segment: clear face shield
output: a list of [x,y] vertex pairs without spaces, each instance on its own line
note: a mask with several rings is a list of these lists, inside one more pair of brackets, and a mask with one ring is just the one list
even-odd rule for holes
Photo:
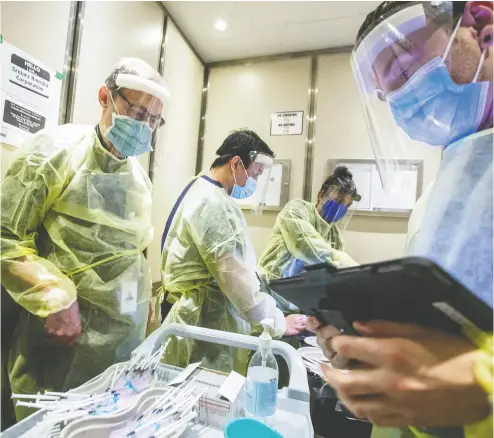
[[356,210],[361,199],[361,196],[354,190],[336,186],[330,186],[323,195],[319,197],[317,208],[320,215],[329,223],[333,223],[337,224],[340,231],[344,231],[347,227],[353,215]]
[[153,150],[152,145],[153,133],[165,124],[164,113],[169,97],[169,93],[167,87],[151,80],[130,74],[117,74],[108,85],[110,92],[110,99],[114,108],[114,112],[112,116],[112,123],[103,134],[123,156],[137,156]]
[[[477,78],[485,56],[484,51],[478,65],[472,69],[471,63],[465,61],[464,65],[452,65],[451,48],[462,19],[453,20],[453,2],[428,2],[418,2],[401,6],[380,17],[381,21],[362,36],[356,44],[351,57],[351,64],[372,146],[385,192],[392,195],[397,171],[401,170],[400,160],[415,158],[414,153],[418,142],[445,147],[477,130],[483,119],[490,84],[486,82],[477,83]],[[456,78],[461,78],[461,84],[456,84],[451,77],[452,70]]]
[[254,191],[250,196],[237,200],[238,203],[243,206],[250,206],[254,214],[258,215],[262,214],[263,209],[268,205],[270,185],[272,166],[273,168],[274,158],[262,153],[253,150],[249,155],[251,164],[246,172],[249,180],[246,182],[246,186],[249,185]]

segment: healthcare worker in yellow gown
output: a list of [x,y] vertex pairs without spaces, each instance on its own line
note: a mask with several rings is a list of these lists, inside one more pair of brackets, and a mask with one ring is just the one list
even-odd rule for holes
[[[256,259],[243,213],[235,199],[245,199],[257,193],[264,193],[263,188],[257,186],[258,177],[272,166],[274,154],[268,146],[256,133],[246,130],[231,132],[217,152],[218,156],[212,165],[210,171],[195,178],[188,184],[178,199],[167,221],[163,235],[162,270],[162,282],[168,300],[173,306],[165,319],[165,323],[179,323],[249,335],[266,317],[274,320],[274,336],[299,334],[305,327],[304,317],[295,314],[286,319],[270,295],[263,292],[256,270]],[[245,374],[249,351],[172,337],[166,342],[165,363],[183,367],[192,362],[201,361],[205,367],[228,372],[233,369]],[[257,199],[258,204],[262,206],[262,199]]]
[[343,242],[338,224],[345,217],[349,217],[348,211],[349,207],[360,201],[351,173],[346,167],[342,166],[335,169],[334,173],[328,177],[321,187],[316,204],[298,199],[288,202],[279,214],[265,250],[260,258],[259,263],[262,272],[269,280],[273,280],[297,275],[305,265],[330,262],[342,267],[356,264],[343,252]]
[[[97,93],[103,114],[97,126],[64,125],[53,129],[40,131],[30,138],[10,167],[2,185],[1,238],[2,284],[22,309],[8,358],[8,367],[12,393],[34,393],[45,390],[66,391],[88,381],[114,363],[128,359],[132,350],[143,341],[150,310],[151,296],[150,271],[143,253],[153,237],[151,222],[151,182],[136,156],[152,151],[151,140],[153,131],[163,125],[162,111],[168,96],[168,89],[158,73],[143,60],[127,58],[118,64]],[[16,408],[18,420],[26,415],[26,409]]]
[[[334,173],[327,178],[319,191],[317,203],[312,203],[299,199],[289,201],[279,214],[265,250],[259,259],[259,271],[268,282],[274,280],[297,275],[303,270],[304,266],[329,262],[339,267],[348,267],[358,265],[355,261],[343,251],[343,241],[340,234],[339,225],[344,217],[349,220],[348,208],[361,200],[354,182],[351,173],[346,167],[342,166],[335,169]],[[277,294],[272,292],[278,304],[286,313],[297,309]]]
[[[442,162],[430,191],[419,231],[407,251],[408,255],[426,257],[439,265],[492,308],[493,298],[493,2],[489,1],[384,2],[368,15],[361,27],[351,57],[351,64],[371,141],[384,186],[387,190],[399,189],[393,174],[400,158],[415,156],[417,145],[412,139],[442,150]],[[359,337],[339,336],[330,325],[319,329],[320,340],[331,359],[336,354],[360,361],[359,369],[346,374],[336,370],[327,370],[326,379],[349,409],[357,415],[375,423],[374,438],[434,437],[443,438],[491,438],[493,434],[492,403],[493,381],[493,333],[479,333],[464,325],[466,337],[455,336],[416,325],[374,321],[355,324]]]

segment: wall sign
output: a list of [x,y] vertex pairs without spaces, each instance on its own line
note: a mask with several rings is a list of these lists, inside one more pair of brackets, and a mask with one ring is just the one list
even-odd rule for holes
[[303,129],[303,121],[304,111],[292,111],[290,112],[280,112],[271,114],[271,127],[270,134],[271,136],[292,135],[302,135]]
[[63,75],[54,71],[28,54],[14,46],[1,40],[0,46],[2,58],[1,99],[1,129],[0,136],[1,142],[18,147],[30,136],[42,129],[58,126],[61,87]]

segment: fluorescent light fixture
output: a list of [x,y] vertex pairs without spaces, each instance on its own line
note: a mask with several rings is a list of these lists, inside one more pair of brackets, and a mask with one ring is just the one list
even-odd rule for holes
[[214,26],[218,31],[222,31],[226,30],[227,26],[227,22],[226,21],[222,19],[217,19],[214,25]]

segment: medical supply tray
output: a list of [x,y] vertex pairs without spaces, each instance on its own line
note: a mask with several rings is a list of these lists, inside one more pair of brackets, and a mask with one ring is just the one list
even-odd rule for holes
[[[273,341],[272,349],[274,353],[283,357],[286,361],[290,370],[289,386],[279,391],[277,409],[274,419],[274,427],[285,437],[308,438],[314,436],[310,416],[309,391],[305,366],[294,348],[287,344],[279,341]],[[176,324],[164,325],[154,332],[132,353],[132,358],[141,348],[156,351],[166,338],[172,335],[228,346],[256,350],[258,346],[258,338],[226,332]],[[86,417],[74,421],[63,427],[58,423],[46,436],[52,438],[108,437],[113,425],[119,424],[124,416],[132,414],[143,406],[140,398],[131,406],[112,415]],[[43,438],[41,434],[33,434],[34,428],[42,418],[46,411],[40,410],[3,432],[0,438],[18,438],[32,436]],[[102,393],[106,391],[113,376],[116,368],[121,369],[127,362],[113,365],[100,375],[72,391],[81,394],[89,394]],[[157,371],[159,381],[152,389],[148,389],[139,395],[161,390],[169,382],[181,373],[182,369],[161,363]],[[195,423],[183,436],[187,438],[219,438],[223,436],[223,431],[206,424]],[[86,425],[91,422],[90,431]]]

